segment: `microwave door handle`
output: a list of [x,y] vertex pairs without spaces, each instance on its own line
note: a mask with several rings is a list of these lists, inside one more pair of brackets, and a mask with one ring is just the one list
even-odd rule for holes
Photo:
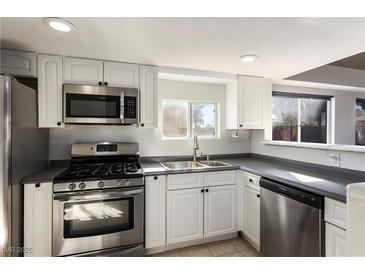
[[136,189],[132,190],[117,192],[113,192],[93,194],[87,195],[88,194],[82,195],[78,193],[71,193],[55,194],[54,196],[54,200],[61,201],[73,202],[84,201],[105,200],[109,199],[122,198],[128,196],[133,196],[141,194],[143,191],[143,189]]
[[120,119],[122,124],[124,121],[124,107],[125,109],[124,102],[124,91],[121,91],[120,96]]

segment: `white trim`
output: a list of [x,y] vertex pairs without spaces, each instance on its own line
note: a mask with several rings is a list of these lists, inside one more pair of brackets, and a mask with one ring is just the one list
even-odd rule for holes
[[314,149],[331,150],[340,151],[359,152],[365,152],[365,146],[346,145],[334,144],[309,143],[298,142],[278,141],[277,141],[266,140],[261,142],[263,144],[268,145],[281,146],[294,147],[305,148]]
[[365,92],[365,88],[359,87],[354,87],[338,85],[309,82],[292,80],[280,79],[273,79],[272,81],[273,85],[293,86],[296,87],[311,88],[327,90],[338,91],[344,91],[361,92]]

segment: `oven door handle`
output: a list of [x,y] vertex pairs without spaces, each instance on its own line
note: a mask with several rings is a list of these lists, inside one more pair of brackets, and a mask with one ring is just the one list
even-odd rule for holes
[[123,198],[129,196],[133,196],[141,194],[143,191],[143,189],[134,189],[132,190],[116,192],[99,193],[101,192],[95,193],[83,193],[85,194],[81,195],[78,193],[70,193],[54,194],[54,200],[57,201],[62,202],[66,201],[70,202],[75,201],[86,201],[101,200],[105,200],[117,198]]

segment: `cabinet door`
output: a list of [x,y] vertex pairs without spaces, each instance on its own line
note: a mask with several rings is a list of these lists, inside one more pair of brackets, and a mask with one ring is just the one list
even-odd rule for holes
[[117,62],[112,62],[104,61],[104,82],[106,82],[108,86],[119,87],[134,88],[138,88],[139,84],[139,77],[138,66],[137,64],[133,64]]
[[24,246],[28,248],[32,248],[32,253],[24,253],[24,256],[28,257],[37,257],[52,256],[52,198],[53,188],[52,190],[53,183],[49,182],[38,184],[25,184],[24,187]]
[[242,171],[237,171],[236,182],[237,180],[237,230],[240,231],[244,232],[244,187],[245,173]]
[[157,127],[157,123],[158,119],[157,115],[158,103],[157,97],[158,83],[158,67],[141,65],[140,68],[140,115],[141,113],[140,120],[140,125],[146,127]]
[[240,128],[254,129],[257,128],[257,129],[264,128],[264,117],[265,97],[270,96],[271,91],[268,87],[268,80],[263,78],[249,77],[240,76],[238,83],[238,100],[239,120],[239,124]]
[[82,84],[93,85],[97,85],[101,82],[103,82],[103,61],[96,60],[84,59],[65,57],[64,62],[64,83]]
[[61,56],[48,55],[44,55],[40,54],[38,57],[38,101],[39,123],[39,127],[44,127],[48,128],[57,127],[63,127],[62,120],[62,60]]
[[245,186],[244,191],[244,234],[258,246],[260,245],[260,199],[259,192]]
[[346,248],[346,231],[342,229],[328,223],[326,223],[325,226],[325,251],[326,257],[343,257],[345,256]]
[[202,193],[200,187],[195,189],[178,190],[172,191],[168,191],[167,196],[167,244],[189,241],[203,238],[203,201],[204,193]]
[[1,73],[15,75],[37,77],[36,64],[36,53],[34,52],[19,51],[13,50],[9,50],[1,49]]
[[145,179],[145,184],[146,192],[145,199],[145,248],[151,248],[166,245],[166,229],[165,231],[166,224],[165,219],[166,207],[165,203],[166,199],[166,176],[146,176]]
[[207,237],[220,235],[230,233],[237,231],[236,226],[236,185],[230,185],[228,186],[224,186],[210,187],[205,189],[204,202],[204,236]]

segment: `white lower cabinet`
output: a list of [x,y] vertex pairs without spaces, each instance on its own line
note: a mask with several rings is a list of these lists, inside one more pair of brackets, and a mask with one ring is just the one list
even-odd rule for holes
[[[237,203],[235,177],[235,171],[221,171],[223,172],[201,173],[177,174],[167,176],[168,187],[167,196],[166,214],[167,230],[167,244],[170,244],[201,239],[205,237],[210,237],[232,233],[237,231]],[[216,178],[222,178],[221,182]],[[228,180],[231,184],[227,185]],[[208,186],[214,184],[214,186]]]
[[260,246],[260,193],[256,190],[255,190],[246,186],[244,188],[244,234],[254,243],[258,246]]
[[326,257],[344,257],[346,252],[346,231],[340,228],[326,222],[325,227],[325,253]]
[[24,248],[32,252],[25,252],[23,256],[30,257],[39,257],[52,256],[52,206],[53,182],[43,182],[45,183],[33,184],[24,184]]
[[236,232],[236,185],[229,185],[227,186],[222,186],[210,187],[205,189],[204,200],[204,237],[215,236],[230,233]]
[[161,176],[149,176],[145,177],[145,190],[146,194],[145,199],[145,248],[151,248],[166,245],[166,175]]
[[203,208],[204,196],[201,188],[196,188],[190,189],[168,191],[167,196],[167,244],[189,241],[203,238]]
[[245,172],[241,171],[237,171],[236,181],[237,183],[237,199],[237,231],[245,232],[244,231],[244,184]]

